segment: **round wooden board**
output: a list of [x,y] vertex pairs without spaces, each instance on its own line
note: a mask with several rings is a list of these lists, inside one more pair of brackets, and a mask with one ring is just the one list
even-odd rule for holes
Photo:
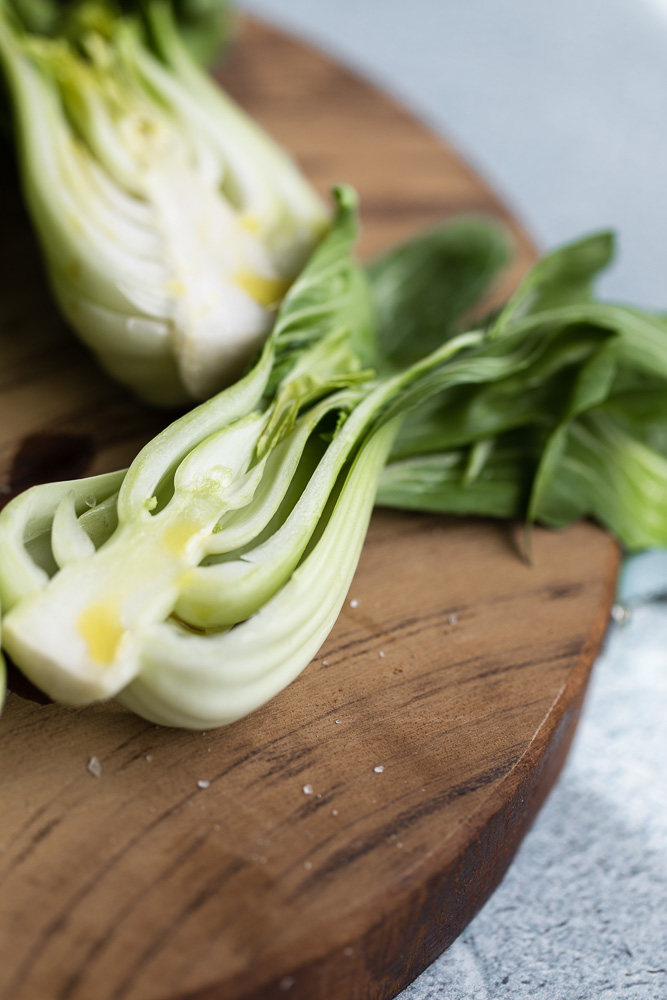
[[[519,559],[516,528],[383,512],[375,516],[348,604],[321,654],[289,689],[253,716],[226,729],[204,734],[159,729],[110,704],[76,711],[44,703],[15,674],[0,725],[0,995],[6,1000],[258,1000],[287,994],[295,1000],[382,1000],[394,996],[454,939],[497,885],[564,760],[575,727],[590,667],[606,624],[617,566],[617,549],[600,530],[581,524],[562,534],[536,531],[534,568]],[[323,191],[334,181],[351,181],[361,192],[364,225],[363,252],[370,253],[434,221],[463,209],[507,215],[477,177],[447,148],[387,98],[317,52],[252,21],[222,75],[230,90],[291,149]],[[11,172],[5,164],[1,178],[6,220],[2,243],[0,450],[5,497],[39,480],[90,474],[124,465],[167,419],[143,408],[105,378],[57,319],[48,297]],[[512,284],[533,256],[530,244],[515,225],[519,251]],[[103,769],[97,778],[86,767],[94,755]]]

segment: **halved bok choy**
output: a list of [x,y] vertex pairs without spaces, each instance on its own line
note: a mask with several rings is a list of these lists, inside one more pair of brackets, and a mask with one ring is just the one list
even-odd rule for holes
[[337,221],[285,298],[274,329],[254,367],[242,380],[171,425],[143,450],[128,471],[92,480],[35,487],[10,503],[0,516],[0,593],[5,607],[4,644],[13,659],[33,682],[57,700],[79,704],[114,696],[155,722],[204,728],[229,722],[265,701],[306,666],[334,622],[356,566],[382,469],[405,411],[448,387],[497,379],[527,367],[544,349],[545,337],[489,344],[484,329],[456,335],[406,369],[378,376],[367,367],[375,352],[368,285],[351,254],[356,232],[353,194],[339,189]]
[[[667,536],[661,497],[667,480],[665,407],[660,402],[667,370],[665,318],[594,301],[590,284],[613,250],[607,233],[581,240],[542,259],[503,310],[465,330],[465,314],[505,259],[502,231],[475,221],[426,235],[428,270],[431,251],[459,261],[458,280],[431,293],[449,300],[428,336],[401,341],[399,325],[437,312],[426,303],[422,277],[401,250],[374,265],[370,273],[380,327],[375,331],[367,277],[351,256],[356,234],[354,195],[341,188],[335,224],[287,295],[256,365],[244,378],[172,425],[146,447],[128,470],[97,479],[35,487],[11,502],[0,516],[0,597],[4,606],[3,645],[24,672],[52,697],[75,705],[112,697],[157,723],[205,729],[232,722],[273,696],[309,662],[335,621],[357,563],[373,502],[461,513],[481,513],[561,524],[591,512],[631,546]],[[400,295],[383,277],[404,274]],[[394,306],[384,309],[382,295],[393,296]]]
[[[254,367],[242,380],[171,425],[143,450],[128,471],[94,480],[37,487],[18,497],[0,516],[0,587],[8,632],[4,636],[15,660],[45,691],[62,700],[80,702],[116,694],[140,669],[140,634],[146,626],[174,614],[180,597],[187,608],[189,588],[197,589],[196,569],[209,558],[236,555],[225,567],[232,572],[240,618],[252,613],[289,577],[317,525],[335,481],[357,441],[353,434],[345,431],[346,417],[362,397],[371,372],[363,366],[373,353],[373,334],[367,285],[362,271],[351,255],[356,238],[356,198],[349,189],[335,191],[338,209],[334,226],[290,290],[276,324]],[[254,568],[250,551],[279,524],[289,543],[276,549],[276,560],[260,569],[256,587],[243,583]],[[288,516],[297,499],[293,477],[310,487],[298,515]],[[23,629],[29,619],[42,622],[32,638]],[[335,449],[327,449],[320,434],[334,434]],[[328,455],[325,469],[317,472],[322,451]]]
[[280,301],[329,225],[329,212],[293,162],[197,65],[180,39],[168,0],[147,0],[140,13],[126,14],[112,4],[90,0],[77,6],[70,20],[68,38],[39,36],[26,31],[5,0],[0,0],[0,66],[12,107],[20,175],[27,206],[41,246],[51,287],[64,317],[110,373],[151,404],[170,405],[205,399],[240,377],[273,327]]

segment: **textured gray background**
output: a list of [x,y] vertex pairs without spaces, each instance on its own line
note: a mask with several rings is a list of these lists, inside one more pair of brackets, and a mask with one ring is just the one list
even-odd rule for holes
[[[614,227],[620,238],[619,261],[602,286],[608,295],[646,306],[667,309],[667,0],[299,0],[246,0],[243,6],[316,43],[383,86],[455,144],[499,192],[544,249],[599,227]],[[582,724],[566,769],[500,889],[452,948],[400,996],[402,1000],[594,1000],[667,1000],[667,606],[658,604],[635,610],[629,625],[613,627],[596,669]],[[661,554],[626,577],[631,595],[667,582],[667,555]]]

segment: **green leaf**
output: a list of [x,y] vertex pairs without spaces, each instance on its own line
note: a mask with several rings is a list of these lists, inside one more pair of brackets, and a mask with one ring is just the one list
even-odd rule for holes
[[361,265],[355,260],[354,253],[359,234],[358,217],[358,200],[355,190],[346,186],[337,186],[332,191],[336,212],[330,232],[313,253],[283,300],[271,336],[276,356],[268,391],[272,392],[288,376],[312,371],[311,357],[307,350],[328,339],[349,345],[348,358],[355,369],[372,364],[375,356],[375,326],[368,282]]
[[516,437],[507,436],[488,447],[482,466],[472,479],[465,474],[470,467],[472,449],[463,448],[437,454],[392,461],[385,467],[380,481],[377,498],[378,505],[464,516],[483,516],[503,518],[520,518],[524,513],[534,460],[534,450]]
[[511,256],[512,240],[508,229],[496,219],[480,216],[459,216],[400,245],[372,262],[368,269],[378,321],[378,351],[381,364],[388,367],[404,368],[428,354],[453,335],[464,316],[483,299]]
[[532,341],[534,346],[523,366],[517,364],[514,372],[509,369],[502,379],[480,384],[459,384],[428,401],[422,401],[403,423],[392,456],[398,458],[447,450],[508,431],[515,427],[534,424],[552,426],[562,415],[578,371],[609,337],[608,332],[584,325],[574,324],[562,329],[552,325],[543,331],[536,328],[504,338],[502,342],[491,342],[485,349],[501,357],[522,346],[525,351]]
[[610,264],[614,254],[614,235],[609,232],[601,232],[576,241],[545,255],[531,269],[499,315],[493,327],[493,336],[501,336],[510,325],[530,315],[570,305],[578,305],[588,301],[592,294],[592,283],[602,270]]
[[601,410],[590,413],[571,425],[558,472],[552,483],[548,494],[543,496],[538,515],[545,523],[557,526],[564,525],[575,517],[592,516],[610,531],[630,550],[667,545],[667,505],[663,502],[667,491],[667,458],[645,445],[626,431],[615,418]]

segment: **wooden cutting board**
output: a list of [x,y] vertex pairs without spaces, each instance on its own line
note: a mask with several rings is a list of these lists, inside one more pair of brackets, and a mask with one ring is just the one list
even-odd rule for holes
[[[563,533],[536,532],[534,568],[519,557],[518,529],[496,524],[380,512],[375,517],[348,603],[326,645],[297,682],[262,710],[229,728],[204,734],[156,728],[112,704],[75,711],[46,703],[15,673],[0,727],[0,996],[5,1000],[254,1000],[287,995],[295,1000],[376,1000],[392,997],[453,941],[498,883],[562,765],[575,728],[591,664],[607,622],[618,558],[614,544],[595,527],[580,524]],[[343,179],[360,189],[363,208],[363,252],[369,253],[461,209],[509,215],[459,158],[396,104],[319,53],[252,21],[222,75],[230,90],[292,150],[321,189]],[[59,322],[49,300],[10,168],[0,170],[5,220],[1,249],[0,480],[6,498],[36,481],[95,473],[124,465],[167,419],[139,406],[105,377]],[[515,224],[519,256],[505,293],[533,257],[529,242]],[[92,756],[100,762],[98,777],[87,768]]]

